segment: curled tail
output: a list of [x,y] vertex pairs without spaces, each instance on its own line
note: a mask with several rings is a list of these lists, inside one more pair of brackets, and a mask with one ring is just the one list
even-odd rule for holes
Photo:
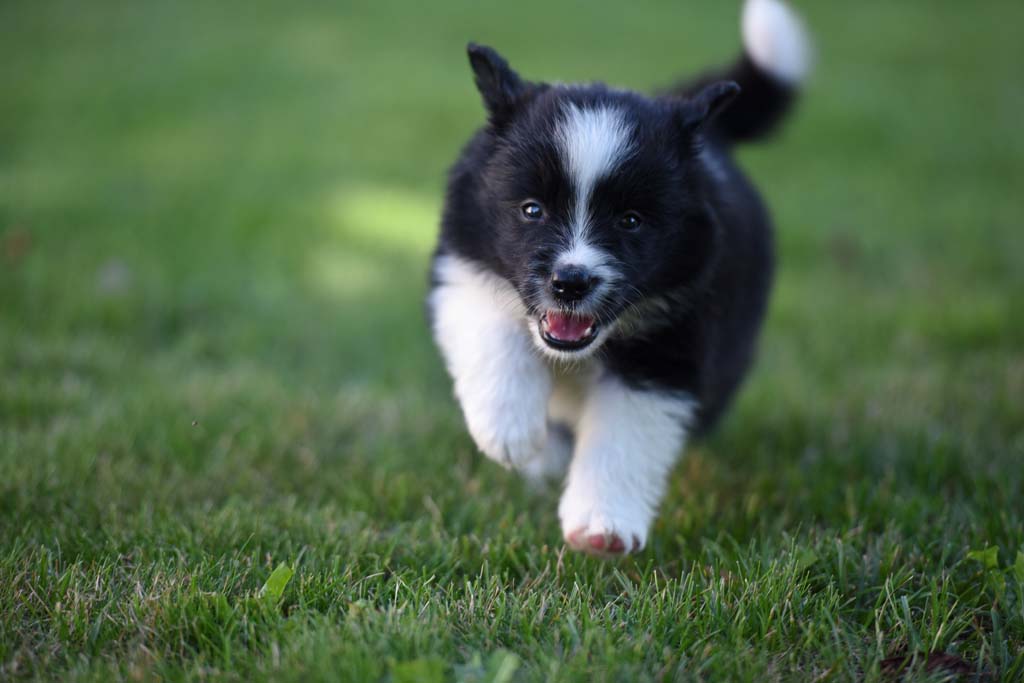
[[715,134],[729,143],[752,141],[767,136],[780,124],[790,110],[811,67],[812,59],[811,42],[801,19],[784,0],[747,0],[743,9],[742,28],[744,52],[736,62],[725,69],[711,73],[676,91],[680,94],[689,95],[716,81],[731,80],[740,85],[741,91],[732,104],[719,114],[713,125]]

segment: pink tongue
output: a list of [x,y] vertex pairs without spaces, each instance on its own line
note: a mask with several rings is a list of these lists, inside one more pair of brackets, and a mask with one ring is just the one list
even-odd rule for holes
[[592,317],[575,316],[549,311],[547,315],[547,332],[553,337],[562,341],[576,342],[583,339],[594,322]]

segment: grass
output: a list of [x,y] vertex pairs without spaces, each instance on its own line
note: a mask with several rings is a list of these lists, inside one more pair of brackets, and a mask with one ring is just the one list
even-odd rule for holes
[[798,118],[778,143],[742,153],[778,217],[782,266],[758,367],[729,420],[713,438],[692,447],[676,475],[648,551],[610,565],[563,552],[552,493],[537,495],[475,453],[424,327],[421,304],[446,165],[482,115],[461,51],[467,38],[494,43],[529,77],[658,86],[683,72],[732,56],[737,44],[735,3],[642,1],[628,4],[451,3],[133,3],[8,0],[0,15],[0,680],[622,680],[757,681],[1024,680],[1024,247],[1019,195],[1024,166],[1019,2],[930,0],[800,3],[819,39],[820,66]]

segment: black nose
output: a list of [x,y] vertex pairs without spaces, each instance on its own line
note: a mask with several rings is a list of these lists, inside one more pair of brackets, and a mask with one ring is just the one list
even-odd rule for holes
[[551,281],[551,286],[554,297],[560,302],[567,303],[581,300],[590,292],[596,282],[595,278],[586,270],[577,266],[558,267],[554,272]]

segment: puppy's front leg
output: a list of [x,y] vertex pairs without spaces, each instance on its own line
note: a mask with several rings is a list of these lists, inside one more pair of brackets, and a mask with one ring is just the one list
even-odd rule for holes
[[576,446],[559,512],[565,541],[574,549],[597,554],[624,554],[644,548],[649,529],[665,490],[667,478],[685,443],[688,427],[692,422],[696,403],[684,395],[629,387],[619,379],[608,376],[597,382],[586,400],[578,429]]
[[470,432],[480,450],[490,458],[506,466],[522,470],[532,461],[543,456],[547,437],[546,409],[552,383],[549,370],[533,349],[519,299],[508,283],[453,257],[443,257],[434,268],[438,283],[430,298],[433,320],[433,331],[454,381],[455,391]]

